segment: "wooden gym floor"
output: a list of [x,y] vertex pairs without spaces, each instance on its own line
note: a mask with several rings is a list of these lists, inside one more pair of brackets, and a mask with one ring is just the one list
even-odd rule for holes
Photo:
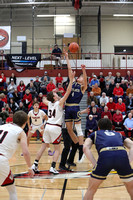
[[[43,179],[41,178],[37,180],[33,179],[15,179],[15,183],[17,191],[18,199],[19,200],[60,200],[60,198],[64,182],[64,179]],[[120,180],[117,174],[113,174],[115,175],[109,175],[107,179],[101,186],[98,190],[95,196],[94,200],[129,200],[130,198],[123,184]],[[79,178],[72,179],[68,179],[65,193],[64,200],[82,200],[85,192],[88,186],[88,182],[89,178],[82,178],[79,174]],[[28,170],[27,169],[24,159],[21,155],[21,149],[18,149],[16,153],[10,161],[10,163],[11,169],[14,174],[23,172]],[[51,162],[52,162],[52,157],[47,155],[47,150],[45,151],[40,161],[39,170],[49,170]],[[92,166],[85,157],[84,163],[78,164],[77,162],[78,154],[77,152],[75,159],[77,166],[72,168],[75,171],[82,171],[91,170]],[[41,142],[31,141],[29,148],[31,155],[32,162],[33,164],[36,154],[37,150],[41,147]],[[0,187],[0,200],[9,200],[8,193],[4,187]],[[96,158],[98,156],[94,147],[92,151],[94,154]],[[62,151],[63,144],[61,144],[61,149]],[[53,147],[51,144],[51,148],[53,151]],[[58,164],[60,163],[57,163],[57,170],[58,168]]]

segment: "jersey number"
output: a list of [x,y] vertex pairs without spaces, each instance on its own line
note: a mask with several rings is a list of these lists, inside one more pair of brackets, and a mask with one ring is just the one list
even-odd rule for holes
[[52,110],[49,110],[49,116],[47,117],[52,118],[52,115],[55,119],[56,112],[55,108],[52,113]]
[[6,136],[8,132],[8,131],[3,132],[3,130],[0,130],[0,137],[1,135],[0,139],[0,143],[2,143]]

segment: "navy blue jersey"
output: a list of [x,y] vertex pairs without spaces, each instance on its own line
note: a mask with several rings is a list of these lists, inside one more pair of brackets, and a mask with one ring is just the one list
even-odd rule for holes
[[79,104],[83,96],[83,94],[81,90],[81,85],[76,82],[73,82],[72,87],[71,93],[70,94],[66,101],[67,104]]
[[126,137],[123,136],[118,132],[113,131],[109,130],[98,130],[100,131],[96,131],[89,135],[89,137],[93,142],[96,146],[96,148],[98,152],[99,153],[102,148],[109,147],[123,146],[123,143],[126,138]]

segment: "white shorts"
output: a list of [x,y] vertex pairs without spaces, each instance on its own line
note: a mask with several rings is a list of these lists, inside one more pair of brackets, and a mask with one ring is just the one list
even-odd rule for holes
[[44,129],[40,128],[43,126],[44,128],[43,124],[37,126],[32,124],[31,123],[31,128],[32,128],[30,132],[33,133],[35,133],[37,129],[40,133],[41,132],[45,129],[43,128]]
[[12,174],[11,173],[8,159],[4,156],[0,155],[0,186],[4,186],[9,185],[14,183],[14,179]]
[[61,140],[61,127],[60,127],[56,125],[46,124],[43,136],[43,141],[46,143],[59,144]]

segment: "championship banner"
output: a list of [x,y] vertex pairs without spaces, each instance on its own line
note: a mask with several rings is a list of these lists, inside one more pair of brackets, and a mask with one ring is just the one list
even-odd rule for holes
[[5,50],[9,50],[10,48],[10,39],[11,27],[9,26],[0,26],[0,49]]
[[15,68],[17,71],[21,71],[23,70],[27,67],[28,68],[32,68],[36,67],[36,66],[39,60],[40,62],[41,60],[41,54],[8,54],[6,55],[7,63],[10,67],[11,67]]

